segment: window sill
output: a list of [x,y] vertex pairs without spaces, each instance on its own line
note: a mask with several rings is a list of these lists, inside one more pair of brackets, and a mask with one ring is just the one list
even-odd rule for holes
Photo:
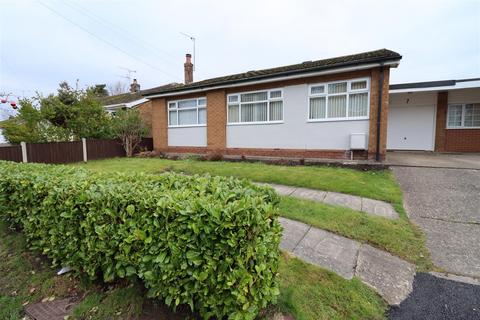
[[168,126],[168,129],[185,128],[203,127],[206,127],[206,124],[201,124],[197,125],[182,125]]
[[334,122],[355,121],[368,120],[371,118],[367,117],[361,117],[357,118],[339,118],[321,119],[309,119],[308,118],[307,123],[328,122]]
[[447,130],[455,130],[459,129],[461,130],[468,129],[466,130],[471,129],[480,129],[480,127],[478,126],[474,126],[476,127],[446,127]]
[[233,123],[227,123],[227,126],[235,126],[252,125],[267,125],[282,124],[285,122],[283,121],[270,121],[268,122],[251,122]]

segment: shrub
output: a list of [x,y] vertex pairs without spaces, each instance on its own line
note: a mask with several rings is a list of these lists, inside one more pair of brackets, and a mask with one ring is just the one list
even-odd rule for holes
[[78,272],[86,273],[92,279],[99,277],[108,282],[121,278],[139,277],[149,290],[149,296],[163,298],[168,306],[187,304],[204,318],[253,319],[261,308],[273,301],[278,294],[276,279],[281,231],[276,208],[279,200],[271,188],[256,186],[249,182],[226,177],[190,176],[170,173],[159,176],[140,174],[104,174],[71,167],[34,164],[19,164],[0,162],[0,217],[23,230],[31,247],[49,256],[55,265],[68,265]]

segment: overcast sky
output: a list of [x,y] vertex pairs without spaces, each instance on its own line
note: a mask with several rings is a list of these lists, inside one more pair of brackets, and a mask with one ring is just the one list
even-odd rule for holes
[[81,88],[91,84],[125,81],[126,70],[119,67],[137,70],[135,75],[143,89],[171,82],[182,82],[185,53],[192,52],[192,42],[180,32],[196,36],[196,65],[195,80],[258,69],[266,68],[384,48],[396,51],[404,55],[399,68],[392,71],[391,83],[480,77],[480,0],[428,1],[300,1],[259,1],[179,1],[115,0],[107,1],[54,0],[26,1],[0,0],[0,92],[13,92],[17,95],[31,95],[37,90],[45,94],[55,91],[59,82],[65,80],[74,86],[77,78]]

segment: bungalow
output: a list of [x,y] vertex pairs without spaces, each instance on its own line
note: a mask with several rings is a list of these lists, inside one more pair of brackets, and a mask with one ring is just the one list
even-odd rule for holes
[[475,79],[452,80],[396,84],[390,86],[390,102],[388,116],[387,143],[387,150],[417,150],[441,152],[480,152],[480,78]]
[[390,69],[398,66],[402,57],[398,53],[385,49],[374,51],[274,68],[254,71],[193,82],[191,57],[187,55],[185,66],[185,84],[168,87],[163,86],[142,91],[143,96],[151,100],[152,133],[155,151],[171,153],[214,153],[229,156],[251,156],[356,159],[385,159],[387,145],[387,123],[389,107],[389,79]]

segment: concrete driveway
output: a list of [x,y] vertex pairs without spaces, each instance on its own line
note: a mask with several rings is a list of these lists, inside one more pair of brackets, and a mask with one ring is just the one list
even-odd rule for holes
[[480,153],[470,154],[437,153],[429,152],[417,152],[395,151],[393,152],[388,152],[387,155],[386,163],[392,166],[402,166],[425,167],[448,168],[475,169],[480,170]]
[[407,212],[411,220],[422,228],[426,234],[427,240],[427,246],[430,252],[434,263],[448,272],[473,277],[480,278],[480,170],[443,168],[409,167],[394,166],[393,171],[404,193],[404,201]]

